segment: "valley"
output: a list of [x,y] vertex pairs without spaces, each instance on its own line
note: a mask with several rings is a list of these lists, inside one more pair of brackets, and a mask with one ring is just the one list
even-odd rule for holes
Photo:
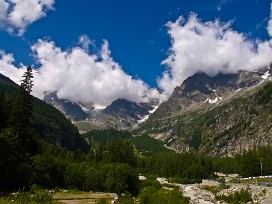
[[[234,181],[229,182],[226,178],[221,178],[214,172],[221,172],[227,175],[236,174],[242,177],[256,177],[260,175],[270,175],[272,170],[271,157],[272,153],[271,138],[272,85],[268,68],[261,72],[247,72],[241,71],[235,74],[210,77],[200,72],[189,78],[179,87],[178,86],[168,100],[164,102],[154,101],[150,103],[136,103],[121,98],[104,108],[98,107],[90,102],[74,102],[67,99],[59,99],[55,93],[46,93],[45,102],[24,94],[27,100],[33,101],[33,108],[28,109],[20,108],[33,114],[33,121],[22,120],[18,123],[14,123],[21,115],[10,121],[17,112],[9,107],[17,105],[23,90],[8,78],[0,75],[1,109],[4,117],[1,125],[0,144],[4,153],[1,159],[3,166],[2,190],[7,192],[20,186],[25,186],[29,189],[23,197],[13,198],[17,200],[24,199],[24,202],[43,203],[84,203],[88,202],[99,203],[109,203],[112,198],[105,193],[100,194],[87,192],[108,192],[117,193],[119,204],[127,203],[154,204],[166,199],[170,203],[192,204],[197,203],[209,204],[221,202],[229,203],[233,200],[242,199],[262,203],[270,202],[272,192],[270,188],[254,184]],[[77,189],[78,193],[63,194],[60,190],[52,196],[44,193],[44,188],[69,189]],[[27,137],[23,135],[17,138],[9,130],[16,131],[19,127],[24,132],[25,127],[35,133]],[[4,169],[22,169],[26,164],[29,174],[27,178],[25,171],[11,172]],[[19,146],[24,147],[23,143],[37,147],[37,152],[26,148],[14,148]],[[21,155],[34,155],[25,159],[20,161]],[[140,180],[139,174],[148,179]],[[27,125],[17,126],[23,121]],[[13,197],[9,197],[3,201],[7,202]],[[23,175],[26,180],[19,180]],[[21,177],[11,177],[15,174]],[[33,164],[28,166],[28,161]]]
[[0,0],[0,204],[272,204],[272,0],[232,0],[190,1],[182,0],[156,1],[107,1],[15,0]]

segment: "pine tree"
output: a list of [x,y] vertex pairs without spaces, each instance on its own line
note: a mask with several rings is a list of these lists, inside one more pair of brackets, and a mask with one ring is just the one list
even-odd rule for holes
[[33,113],[33,104],[32,97],[30,94],[32,90],[33,85],[33,81],[32,79],[33,77],[32,70],[31,66],[29,66],[23,76],[23,80],[21,82],[19,93],[13,105],[13,107],[11,111],[11,115],[9,123],[14,132],[18,135],[18,140],[23,144],[24,148],[23,152],[21,153],[25,156],[33,156],[37,151],[37,144],[35,140],[34,134],[34,130],[32,125]]
[[35,136],[34,130],[32,126],[32,110],[33,112],[32,98],[30,94],[33,84],[32,78],[33,78],[32,72],[32,68],[28,67],[25,73],[24,73],[22,82],[20,87],[19,92],[14,102],[10,113],[10,117],[8,121],[8,127],[2,130],[0,136],[0,191],[2,190],[6,191],[29,187],[33,171],[33,156],[36,155],[38,147]]

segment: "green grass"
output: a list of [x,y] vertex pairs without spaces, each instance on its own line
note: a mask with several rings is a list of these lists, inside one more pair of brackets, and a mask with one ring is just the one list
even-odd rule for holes
[[40,189],[33,192],[23,192],[13,193],[8,196],[4,197],[0,197],[0,204],[62,204],[66,202],[66,201],[75,200],[82,204],[92,203],[92,204],[100,202],[102,203],[109,204],[111,203],[112,197],[109,193],[96,193],[86,192],[75,190],[61,190],[52,195],[47,193],[44,189]]
[[[77,200],[79,204],[80,203],[84,204],[91,203],[95,203],[99,202],[103,203],[107,204],[111,203],[112,198],[110,194],[108,193],[97,193],[87,192],[75,190],[67,190],[63,191],[59,191],[54,194],[54,196],[53,196],[57,204],[58,203],[65,203],[65,201],[73,200]],[[105,202],[106,200],[106,203]]]
[[7,204],[11,203],[16,204],[53,204],[54,202],[52,195],[51,195],[44,191],[40,191],[33,193],[27,192],[23,192],[13,193],[10,195],[9,196],[0,198],[0,203],[3,204]]

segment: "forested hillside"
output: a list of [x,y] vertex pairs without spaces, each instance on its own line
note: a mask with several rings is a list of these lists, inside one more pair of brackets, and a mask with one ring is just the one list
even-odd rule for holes
[[[78,131],[74,125],[72,125],[70,121],[65,118],[65,116],[53,107],[40,100],[36,98],[32,97],[33,105],[33,123],[35,131],[38,137],[41,138],[50,143],[53,143],[66,148],[70,150],[74,150],[79,149],[86,152],[89,150],[89,146],[86,142],[80,135]],[[1,114],[0,123],[0,130],[8,126],[8,123],[14,101],[19,92],[19,86],[6,77],[0,74],[0,104],[1,108],[0,110]]]

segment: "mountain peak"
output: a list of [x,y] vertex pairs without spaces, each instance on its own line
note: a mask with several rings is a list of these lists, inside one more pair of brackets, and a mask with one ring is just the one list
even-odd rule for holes
[[209,104],[214,104],[216,105],[233,96],[238,93],[238,90],[245,89],[252,87],[258,84],[265,79],[262,78],[263,74],[264,73],[258,72],[239,71],[236,73],[227,73],[229,74],[220,73],[213,77],[208,76],[206,73],[200,71],[187,78],[180,86],[176,87],[167,102],[162,103],[162,104],[155,112],[151,118],[160,118],[167,117],[173,115],[178,115],[202,106],[206,106],[206,102]]

